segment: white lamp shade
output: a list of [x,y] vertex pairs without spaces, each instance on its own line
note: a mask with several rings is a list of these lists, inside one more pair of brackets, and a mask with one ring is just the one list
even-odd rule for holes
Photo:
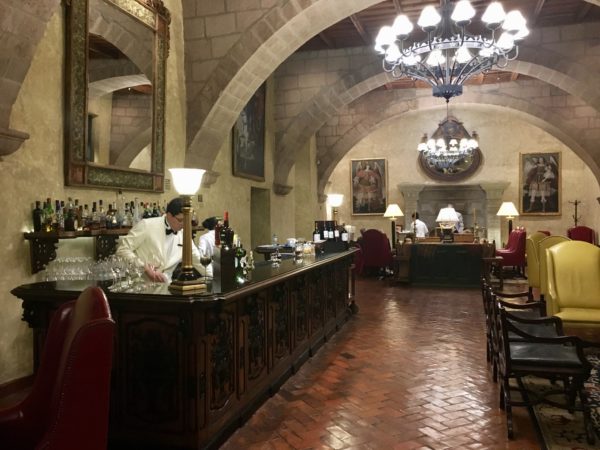
[[198,190],[200,186],[202,178],[206,170],[200,169],[178,168],[168,169],[171,173],[174,186],[177,192],[181,195],[194,195]]
[[329,203],[332,207],[340,207],[343,202],[344,195],[342,194],[328,194],[327,198]]
[[492,2],[487,8],[482,17],[482,21],[488,24],[499,24],[503,22],[506,15],[501,3],[497,2]]
[[468,0],[460,0],[456,5],[454,10],[451,16],[451,19],[456,22],[467,22],[475,16],[475,10]]
[[392,26],[393,31],[396,35],[404,37],[409,35],[413,29],[413,25],[409,19],[406,15],[399,15],[395,20]]
[[515,206],[512,202],[503,202],[500,208],[497,213],[497,216],[514,217],[519,215],[518,211]]
[[444,223],[458,223],[459,219],[457,214],[454,208],[451,207],[441,208],[435,222]]
[[384,217],[394,218],[398,217],[402,217],[404,215],[400,208],[398,204],[389,204],[384,214]]
[[509,12],[506,16],[502,26],[503,30],[509,31],[516,32],[526,27],[526,20],[518,10],[514,10]]
[[435,28],[440,22],[442,18],[435,8],[434,6],[429,5],[424,8],[418,20],[418,25],[422,28],[426,30]]

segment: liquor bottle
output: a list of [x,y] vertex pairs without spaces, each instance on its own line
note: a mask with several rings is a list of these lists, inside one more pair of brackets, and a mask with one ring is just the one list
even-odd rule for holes
[[42,230],[44,219],[44,212],[41,208],[41,204],[40,200],[35,202],[35,207],[32,212],[33,224],[34,232],[41,232]]
[[215,240],[215,246],[218,248],[222,247],[221,246],[221,233],[222,225],[220,221],[220,219],[215,226],[214,230]]
[[348,233],[344,225],[342,225],[341,238],[342,242],[348,242],[349,238]]
[[98,202],[99,210],[98,212],[99,226],[102,230],[106,228],[106,212],[104,209],[103,205],[103,201],[101,198]]
[[313,233],[313,242],[316,242],[321,240],[321,234],[318,226],[318,222],[316,220],[315,222],[315,227]]
[[221,230],[220,229],[220,234],[221,246],[224,246],[228,248],[233,248],[233,238],[234,232],[229,226],[229,216],[228,211],[224,212],[223,226]]
[[327,240],[332,241],[334,240],[334,232],[333,227],[331,223],[332,222],[329,222],[328,227],[328,236]]
[[46,232],[50,232],[52,231],[52,227],[54,216],[54,211],[52,207],[52,203],[50,198],[47,198],[44,208],[44,227]]
[[98,229],[100,224],[100,222],[98,213],[97,208],[97,204],[96,202],[92,202],[92,209],[90,218],[89,223],[89,229]]
[[61,202],[58,200],[55,201],[55,206],[54,217],[52,227],[54,231],[57,231],[64,230],[64,217],[63,213],[61,209]]
[[235,274],[236,282],[239,284],[246,282],[246,251],[243,247],[239,238],[238,238],[236,243],[235,258]]
[[333,226],[334,232],[334,239],[335,241],[339,241],[340,239],[340,232],[339,228],[336,221],[335,223],[334,221],[334,228]]
[[91,219],[88,204],[84,204],[83,210],[81,214],[81,223],[82,229],[88,231],[90,228],[90,223]]

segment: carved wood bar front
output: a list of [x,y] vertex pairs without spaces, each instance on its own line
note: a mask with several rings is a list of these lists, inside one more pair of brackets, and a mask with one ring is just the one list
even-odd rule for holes
[[[150,286],[142,293],[114,293],[105,288],[117,326],[111,390],[110,449],[132,448],[195,449],[215,448],[331,336],[347,320],[353,255],[351,250],[296,262],[284,259],[280,267],[272,267],[270,262],[257,263],[250,282],[228,292],[189,296],[172,295],[165,286]],[[23,320],[28,322],[34,333],[34,362],[37,366],[47,327],[54,310],[63,302],[74,299],[90,282],[62,281],[21,285],[11,292],[23,301]]]

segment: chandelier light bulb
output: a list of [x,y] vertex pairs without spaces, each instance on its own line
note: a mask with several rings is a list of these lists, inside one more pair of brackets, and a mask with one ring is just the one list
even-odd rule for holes
[[518,31],[517,32],[513,37],[514,41],[520,41],[522,40],[530,34],[530,33],[529,29],[525,26],[523,28]]
[[383,26],[380,30],[376,38],[375,50],[381,53],[385,53],[385,49],[394,43],[396,38],[393,30],[391,26]]
[[436,49],[436,50],[431,51],[428,58],[426,62],[429,66],[432,66],[441,65],[445,63],[446,59],[442,53],[441,50]]
[[497,42],[498,47],[503,50],[509,50],[513,48],[515,44],[514,43],[514,38],[512,34],[507,31],[503,32]]
[[440,22],[441,22],[442,18],[433,5],[429,5],[424,8],[417,22],[420,27],[426,32],[430,32],[434,30]]
[[456,5],[451,17],[453,21],[462,26],[467,25],[470,21],[475,15],[475,10],[471,4],[468,0],[460,0]]
[[472,59],[472,55],[466,47],[460,47],[457,51],[455,57],[456,61],[461,64],[464,64],[468,62]]
[[505,20],[506,14],[502,5],[502,4],[496,1],[491,3],[486,9],[486,10],[482,16],[481,20],[486,23],[488,27],[494,29],[500,26],[503,22]]
[[410,66],[414,66],[418,64],[421,60],[421,57],[418,55],[414,55],[410,54],[412,55],[402,57],[402,60],[405,65]]
[[392,63],[397,60],[401,57],[401,53],[400,50],[396,44],[391,44],[387,49],[385,53],[385,57],[386,61]]
[[515,33],[522,29],[526,27],[526,20],[518,10],[513,10],[508,13],[503,23],[502,28],[507,31]]
[[396,17],[396,18],[392,26],[393,32],[402,40],[406,39],[412,31],[414,27],[412,23],[409,18],[405,15],[400,15]]

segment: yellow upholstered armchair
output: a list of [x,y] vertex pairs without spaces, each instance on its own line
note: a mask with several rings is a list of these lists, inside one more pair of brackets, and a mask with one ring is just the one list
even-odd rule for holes
[[548,236],[544,233],[539,231],[530,235],[526,240],[526,250],[527,272],[527,276],[529,288],[529,299],[533,300],[533,289],[540,289],[540,267],[539,246],[539,242]]
[[547,286],[548,282],[547,257],[546,249],[563,242],[571,241],[571,239],[567,237],[559,235],[552,235],[541,240],[538,244],[539,267],[540,285],[540,300],[544,305],[546,314],[551,315],[553,314],[552,309],[552,305],[547,305]]
[[600,249],[594,245],[583,241],[568,241],[552,246],[546,251],[547,275],[547,302],[550,308],[549,313],[558,317],[566,324],[581,326],[600,326]]

